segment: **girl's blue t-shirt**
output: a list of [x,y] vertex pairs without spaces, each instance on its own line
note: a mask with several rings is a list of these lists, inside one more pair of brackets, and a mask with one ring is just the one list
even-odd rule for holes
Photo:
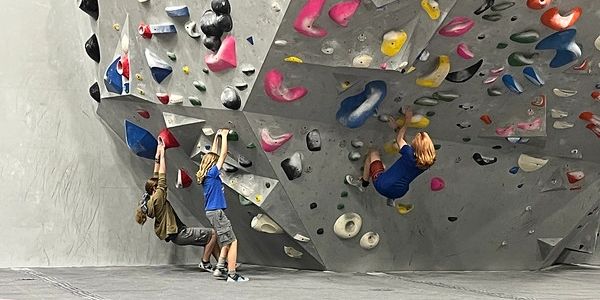
[[401,157],[394,164],[377,177],[374,183],[374,186],[379,193],[387,198],[394,199],[402,197],[408,192],[410,183],[418,176],[424,172],[424,170],[417,167],[414,149],[409,145],[405,145],[400,149]]
[[210,168],[204,180],[203,186],[205,202],[205,211],[209,211],[228,208],[225,199],[223,183],[220,177],[220,173],[216,165]]

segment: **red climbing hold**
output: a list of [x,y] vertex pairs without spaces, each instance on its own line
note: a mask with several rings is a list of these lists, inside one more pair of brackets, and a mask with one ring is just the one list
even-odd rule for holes
[[480,120],[487,125],[493,124],[492,123],[492,121],[490,116],[486,114],[485,114],[481,116],[480,115]]
[[430,184],[432,192],[433,191],[438,191],[442,190],[445,186],[445,183],[443,179],[439,177],[433,177]]
[[566,173],[567,175],[568,180],[570,184],[576,183],[581,180],[585,177],[585,175],[583,171],[571,171]]
[[174,148],[181,146],[173,134],[166,128],[159,133],[158,138],[160,144],[161,140],[164,143],[165,149]]
[[557,31],[562,31],[575,24],[578,20],[582,13],[582,7],[576,7],[572,9],[564,17],[560,13],[558,7],[554,7],[547,10],[541,17],[541,22],[548,27],[553,29]]
[[136,111],[138,112],[137,113],[142,117],[145,119],[149,119],[150,118],[150,114],[149,112],[145,110],[140,109]]
[[579,116],[579,118],[583,120],[591,123],[595,125],[600,127],[600,116],[598,116],[591,112],[582,112]]
[[600,100],[600,91],[593,91],[591,95],[591,97],[595,100]]
[[117,64],[117,72],[128,80],[130,77],[130,66],[128,54],[124,54],[122,55],[121,55],[120,59]]
[[539,10],[539,9],[543,9],[549,5],[553,1],[551,0],[527,0],[527,6],[532,9]]
[[156,95],[160,102],[166,105],[167,104],[169,103],[169,95],[166,93],[156,93]]
[[192,181],[191,177],[190,177],[184,169],[179,169],[178,172],[178,176],[177,181],[176,188],[187,188],[191,185]]
[[586,125],[586,128],[590,130],[599,138],[600,138],[600,127],[591,123]]
[[150,39],[152,37],[152,33],[150,29],[150,25],[146,24],[142,22],[142,23],[139,24],[138,28],[138,32],[142,37],[146,39]]

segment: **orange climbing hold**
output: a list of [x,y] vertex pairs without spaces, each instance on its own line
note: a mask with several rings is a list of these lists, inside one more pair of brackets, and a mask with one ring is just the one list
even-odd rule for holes
[[493,124],[492,123],[492,121],[490,116],[486,114],[485,114],[481,116],[480,115],[480,120],[487,125]]
[[532,9],[539,10],[539,9],[543,9],[549,5],[553,1],[551,0],[527,0],[527,6]]
[[576,23],[581,15],[583,11],[581,7],[575,7],[568,12],[565,16],[562,16],[559,11],[558,7],[554,7],[547,10],[541,17],[541,22],[548,27],[553,29],[557,31],[561,31],[566,29],[570,27]]

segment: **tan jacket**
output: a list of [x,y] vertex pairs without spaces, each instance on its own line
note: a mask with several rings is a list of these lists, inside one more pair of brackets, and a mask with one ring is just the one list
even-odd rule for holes
[[158,183],[157,188],[151,197],[147,204],[148,208],[148,217],[155,219],[154,228],[156,234],[162,241],[169,235],[178,233],[178,230],[176,218],[173,208],[167,199],[167,193],[166,174],[162,173],[158,174],[156,173],[153,175],[158,176]]

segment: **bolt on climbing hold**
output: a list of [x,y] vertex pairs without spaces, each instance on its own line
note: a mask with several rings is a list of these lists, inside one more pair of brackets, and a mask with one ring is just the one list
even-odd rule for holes
[[182,69],[183,73],[187,75],[189,75],[190,71],[190,70],[189,66],[185,65],[187,66],[183,66]]
[[284,57],[284,61],[288,62],[297,63],[303,63],[303,60],[298,57],[294,56],[289,56],[285,58]]
[[536,232],[534,231],[536,230],[532,229],[528,231],[528,235],[529,233],[530,235]]
[[347,191],[343,191],[340,193],[340,197],[344,198],[348,197],[348,193]]
[[414,209],[414,205],[410,204],[404,204],[399,202],[395,202],[394,205],[395,208],[398,214],[403,215],[405,215],[409,213]]
[[501,244],[502,248],[503,247],[508,245],[508,242],[506,241],[502,241]]
[[532,211],[532,207],[530,206],[526,206],[525,211],[530,212]]
[[120,31],[120,24],[116,23],[115,22],[112,26],[112,28],[116,31]]

